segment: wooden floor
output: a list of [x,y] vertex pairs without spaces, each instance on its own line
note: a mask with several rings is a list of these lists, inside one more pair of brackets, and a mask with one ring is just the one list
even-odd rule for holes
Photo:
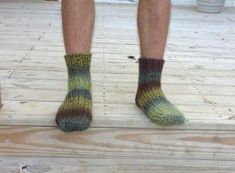
[[173,6],[172,18],[163,74],[163,88],[169,99],[185,114],[187,121],[184,126],[161,127],[152,123],[134,104],[134,99],[136,90],[138,65],[135,60],[127,59],[127,55],[133,55],[138,58],[139,52],[135,18],[136,14],[136,5],[97,4],[97,18],[93,46],[92,76],[93,80],[94,120],[90,129],[83,132],[64,133],[57,128],[54,121],[56,111],[65,97],[67,84],[67,72],[63,57],[64,53],[60,19],[60,4],[56,2],[31,2],[18,3],[0,2],[0,72],[2,91],[3,107],[0,111],[0,161],[1,173],[137,173],[197,173],[201,172],[214,173],[235,173],[235,43],[235,8],[226,7],[222,14],[205,14],[196,12],[193,6]]

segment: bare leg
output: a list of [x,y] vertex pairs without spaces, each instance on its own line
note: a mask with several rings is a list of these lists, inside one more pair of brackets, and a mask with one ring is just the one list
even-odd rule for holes
[[141,57],[163,59],[168,32],[169,21],[170,13],[170,8],[171,4],[170,0],[140,0],[139,2],[138,13],[138,27],[140,42],[141,53]]
[[79,131],[87,129],[89,127],[92,120],[92,107],[91,84],[90,66],[91,62],[91,53],[90,53],[92,37],[94,28],[95,8],[94,4],[94,0],[62,0],[62,17],[63,23],[64,41],[66,53],[65,59],[68,70],[68,93],[63,104],[60,107],[57,113],[56,118],[56,123],[62,130],[67,132],[76,130]]
[[163,66],[165,60],[163,59],[167,37],[168,31],[169,20],[170,12],[170,0],[139,0],[138,21],[138,26],[140,41],[141,53],[141,57],[139,60],[139,78],[138,87],[136,95],[136,103],[139,108],[143,110],[148,117],[153,121],[159,124],[164,125],[172,125],[183,124],[185,120],[184,115],[171,103],[168,100],[165,96],[161,88],[161,78]]
[[94,0],[63,0],[62,3],[62,15],[63,27],[64,41],[66,52],[66,54],[78,53],[90,53],[92,37],[93,35],[94,25],[95,13],[95,9]]

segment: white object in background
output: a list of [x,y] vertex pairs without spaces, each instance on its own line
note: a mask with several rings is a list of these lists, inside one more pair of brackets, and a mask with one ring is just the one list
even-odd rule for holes
[[221,12],[223,7],[224,7],[225,3],[226,0],[197,0],[197,10],[201,12],[214,13],[219,13]]

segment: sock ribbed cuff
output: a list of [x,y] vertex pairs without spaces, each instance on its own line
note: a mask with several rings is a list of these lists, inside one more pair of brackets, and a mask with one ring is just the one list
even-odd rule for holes
[[145,58],[141,58],[143,57],[139,58],[139,86],[148,86],[150,87],[153,83],[155,86],[157,83],[159,87],[161,84],[161,78],[163,67],[165,60],[161,59]]
[[92,54],[91,53],[85,54],[78,53],[76,54],[72,54],[66,55],[64,56],[66,63],[66,64],[68,67],[75,66],[90,67]]
[[162,72],[163,67],[165,60],[163,59],[148,58],[144,58],[142,57],[140,58],[139,59],[139,67],[140,73],[157,72],[155,71],[159,72]]

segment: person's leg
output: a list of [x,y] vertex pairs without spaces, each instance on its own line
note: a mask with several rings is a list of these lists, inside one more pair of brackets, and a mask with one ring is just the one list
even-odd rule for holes
[[139,78],[138,87],[136,95],[136,102],[137,106],[141,108],[146,114],[150,119],[162,125],[171,125],[180,124],[184,123],[185,119],[183,114],[172,104],[168,101],[163,92],[161,88],[161,77],[164,60],[163,58],[165,49],[168,31],[170,12],[171,4],[170,0],[139,0],[138,15],[138,27],[140,43],[141,54],[141,58],[139,60]]
[[66,52],[66,54],[82,53],[87,54],[85,53],[90,53],[92,37],[93,35],[94,26],[95,12],[94,0],[62,0],[62,18],[63,28],[64,44]]
[[167,37],[168,31],[171,4],[170,0],[139,0],[138,13],[138,17],[137,21],[139,34],[140,44],[141,53],[141,57],[163,59]]
[[62,18],[63,24],[64,44],[66,52],[65,59],[68,71],[68,93],[63,104],[60,107],[57,113],[56,118],[56,122],[60,128],[64,131],[84,130],[88,128],[92,120],[92,106],[91,83],[90,69],[91,57],[91,52],[90,52],[93,33],[94,28],[95,10],[94,0],[62,0]]

